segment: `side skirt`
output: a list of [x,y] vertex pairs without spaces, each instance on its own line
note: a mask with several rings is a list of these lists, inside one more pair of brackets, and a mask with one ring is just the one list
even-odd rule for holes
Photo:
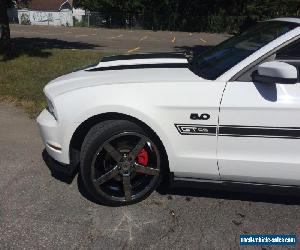
[[173,173],[171,176],[171,188],[185,187],[196,188],[207,190],[224,191],[231,191],[241,193],[257,193],[277,195],[290,195],[294,196],[296,195],[300,197],[300,186],[286,186],[273,184],[261,183],[236,182],[232,181],[221,181],[205,179],[194,178],[186,177],[176,177]]

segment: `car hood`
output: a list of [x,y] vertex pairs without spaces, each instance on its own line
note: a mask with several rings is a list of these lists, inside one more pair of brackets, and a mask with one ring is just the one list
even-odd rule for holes
[[162,82],[182,82],[199,81],[199,77],[189,70],[187,58],[180,54],[140,54],[136,55],[128,55],[104,57],[99,64],[89,67],[85,69],[70,73],[57,78],[45,86],[44,91],[48,97],[52,98],[61,94],[78,89],[83,88],[101,85],[138,83]]

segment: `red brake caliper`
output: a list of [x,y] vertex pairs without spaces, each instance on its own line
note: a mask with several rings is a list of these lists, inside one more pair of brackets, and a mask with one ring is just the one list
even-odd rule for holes
[[136,160],[138,164],[140,164],[144,166],[147,166],[148,165],[149,155],[148,157],[148,152],[143,148],[139,153],[137,156]]

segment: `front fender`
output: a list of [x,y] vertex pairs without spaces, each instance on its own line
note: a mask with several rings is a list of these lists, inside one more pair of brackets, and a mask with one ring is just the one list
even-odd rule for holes
[[[140,98],[136,98],[136,94],[129,94],[124,91],[121,96],[119,88],[117,92],[118,96],[115,92],[112,96],[112,85],[105,91],[102,85],[101,87],[95,88],[82,89],[81,91],[74,91],[57,97],[56,102],[58,109],[58,115],[61,119],[58,121],[63,124],[64,129],[63,148],[70,148],[70,142],[77,128],[83,123],[92,117],[108,113],[118,113],[132,117],[142,122],[152,129],[155,132],[162,142],[168,156],[170,166],[171,168],[173,150],[167,135],[162,128],[158,118],[159,110],[151,101]],[[77,99],[82,101],[78,102],[73,101]]]

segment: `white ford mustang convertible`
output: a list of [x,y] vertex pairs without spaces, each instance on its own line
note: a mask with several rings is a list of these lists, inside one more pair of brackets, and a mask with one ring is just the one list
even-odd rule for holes
[[161,182],[172,181],[177,182],[280,186],[287,188],[300,186],[300,19],[296,18],[281,18],[259,23],[251,29],[199,54],[195,54],[189,59],[180,54],[142,54],[105,57],[96,65],[60,77],[50,82],[44,89],[48,106],[39,116],[37,120],[48,155],[62,169],[72,169],[80,165],[80,175],[86,189],[97,202],[114,206],[134,203],[148,197]]

